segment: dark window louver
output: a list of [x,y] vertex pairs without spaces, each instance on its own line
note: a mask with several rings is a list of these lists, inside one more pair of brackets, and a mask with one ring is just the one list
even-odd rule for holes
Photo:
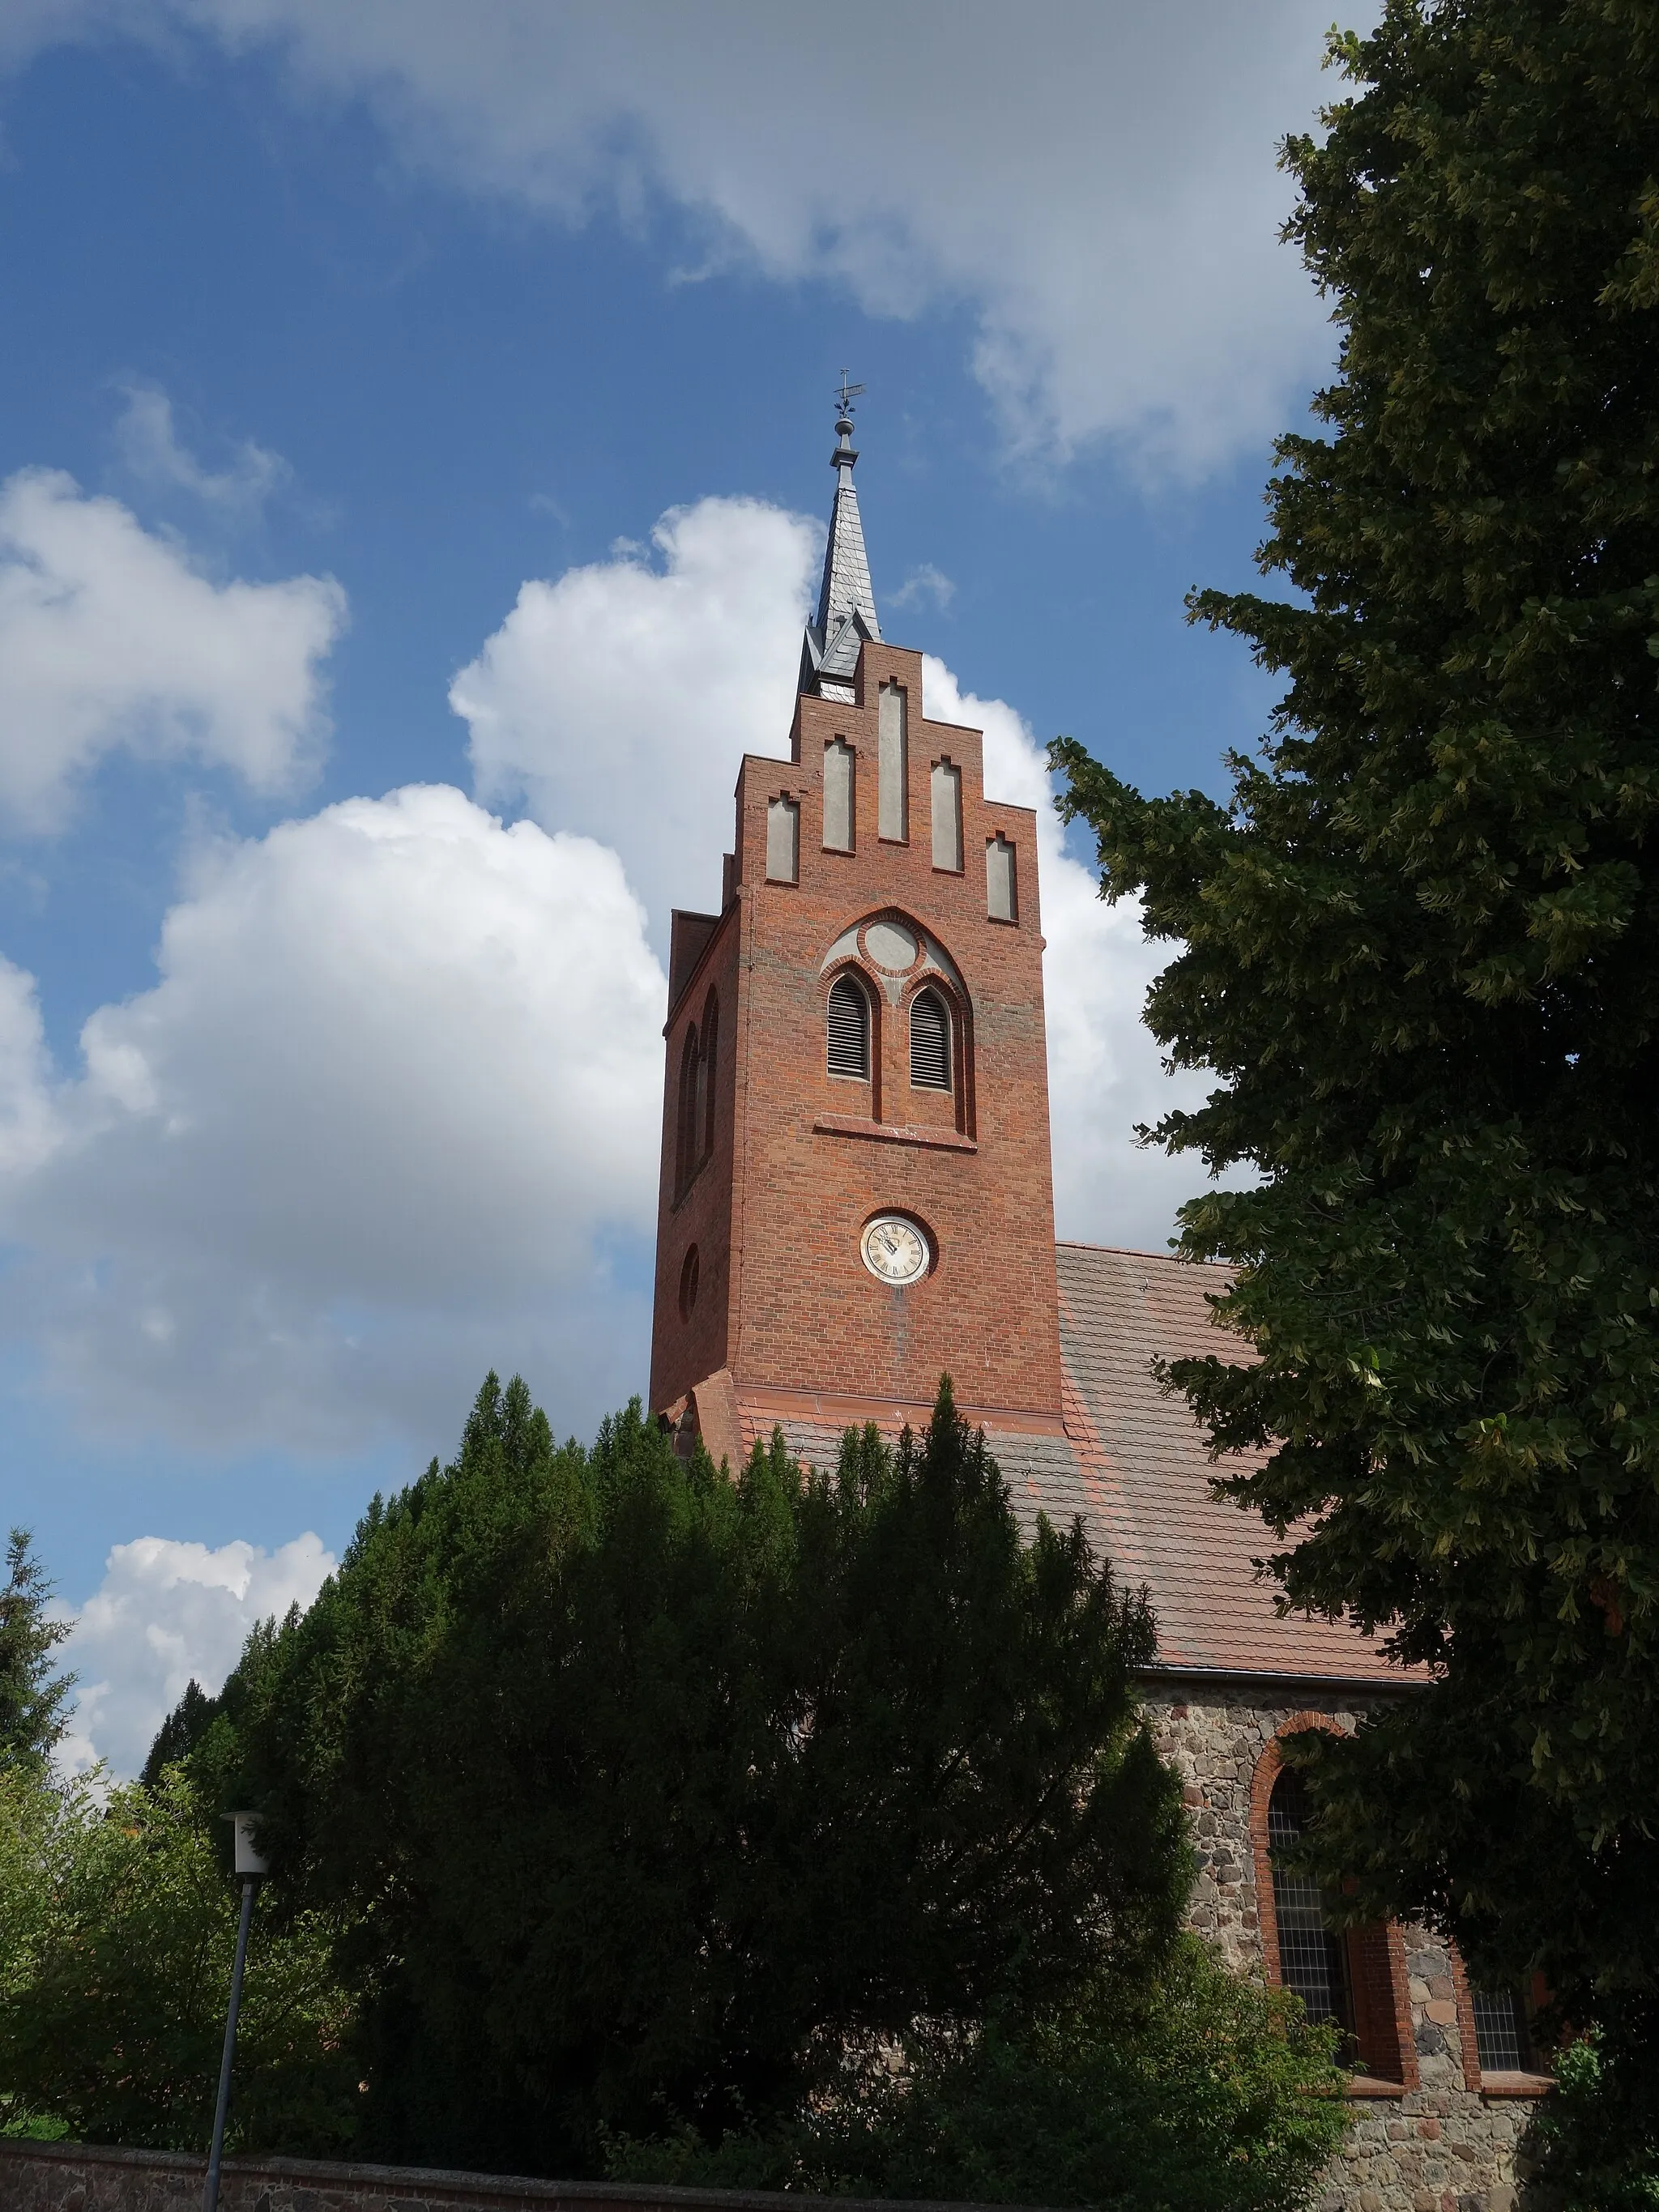
[[849,977],[842,976],[835,982],[830,994],[828,1013],[828,1066],[830,1073],[868,1080],[869,1070],[869,1008],[863,991]]
[[910,1054],[912,1086],[950,1090],[951,1086],[950,1024],[945,1007],[933,990],[923,990],[913,1003],[910,1019]]

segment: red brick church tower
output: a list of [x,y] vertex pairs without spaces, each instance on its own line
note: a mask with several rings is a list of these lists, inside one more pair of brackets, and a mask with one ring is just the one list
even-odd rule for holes
[[1162,1393],[1157,1361],[1217,1349],[1210,1300],[1220,1271],[1152,1255],[1054,1241],[1035,815],[986,799],[979,732],[927,719],[921,657],[881,640],[854,485],[853,427],[844,392],[836,453],[836,490],[817,617],[806,629],[788,760],[744,757],[718,913],[673,915],[651,1401],[688,1450],[696,1436],[734,1468],[776,1425],[803,1464],[831,1469],[846,1426],[922,1425],[945,1370],[968,1415],[984,1428],[1022,1522],[1081,1522],[1096,1553],[1152,1600],[1159,1645],[1142,1698],[1159,1749],[1182,1772],[1198,1865],[1191,1919],[1222,1954],[1297,1990],[1313,2016],[1338,2021],[1354,2067],[1355,2126],[1327,2179],[1326,2204],[1349,2212],[1510,2212],[1530,2101],[1543,2089],[1520,1992],[1475,1992],[1443,1941],[1423,1927],[1331,1928],[1313,1886],[1274,1863],[1272,1844],[1297,1821],[1295,1771],[1280,1766],[1283,1736],[1310,1724],[1346,1730],[1380,1700],[1415,1692],[1376,1646],[1339,1623],[1280,1616],[1255,1568],[1261,1525],[1213,1498],[1206,1443],[1183,1402]]
[[651,1402],[733,1459],[756,1431],[924,1419],[945,1370],[969,1416],[998,1432],[1063,1433],[1035,815],[985,799],[980,732],[927,719],[921,655],[882,641],[854,483],[853,422],[843,402],[835,453],[836,491],[816,619],[806,631],[788,760],[744,757],[718,914],[673,914]]

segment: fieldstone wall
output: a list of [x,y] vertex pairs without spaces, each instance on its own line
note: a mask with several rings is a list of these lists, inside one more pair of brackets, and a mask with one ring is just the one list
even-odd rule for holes
[[[1355,2096],[1348,2142],[1330,2169],[1320,2212],[1514,2212],[1529,2175],[1525,2135],[1541,2083],[1530,2076],[1480,2076],[1466,2002],[1460,2004],[1460,1971],[1442,1941],[1420,1927],[1402,1928],[1409,2019],[1401,2024],[1416,2058],[1417,2084]],[[1234,1967],[1261,1966],[1263,1949],[1256,1856],[1250,1824],[1253,1785],[1260,1763],[1280,1732],[1316,1710],[1333,1725],[1351,1729],[1369,1698],[1295,1695],[1275,1705],[1254,1702],[1248,1690],[1211,1686],[1178,1697],[1157,1685],[1145,1700],[1158,1748],[1181,1774],[1200,1860],[1191,1920]]]

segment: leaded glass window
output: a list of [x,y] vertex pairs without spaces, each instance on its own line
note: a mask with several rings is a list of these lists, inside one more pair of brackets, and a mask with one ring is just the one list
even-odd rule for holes
[[1268,1836],[1281,1982],[1301,1999],[1312,2021],[1334,2021],[1348,2036],[1353,2033],[1354,2018],[1346,1945],[1341,1935],[1328,1926],[1322,1890],[1309,1876],[1281,1863],[1281,1853],[1301,1837],[1308,1817],[1305,1793],[1299,1776],[1288,1767],[1279,1773],[1268,1806]]
[[1515,1991],[1475,1990],[1471,1992],[1479,2061],[1482,2072],[1519,2072],[1529,2070],[1531,2057],[1523,2009]]

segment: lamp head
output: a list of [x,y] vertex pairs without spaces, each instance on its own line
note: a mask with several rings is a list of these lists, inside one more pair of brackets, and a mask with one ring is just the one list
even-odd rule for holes
[[269,1872],[269,1861],[255,1846],[252,1835],[259,1814],[251,1811],[240,1811],[222,1815],[234,1824],[234,1863],[235,1873],[240,1875],[262,1875]]

